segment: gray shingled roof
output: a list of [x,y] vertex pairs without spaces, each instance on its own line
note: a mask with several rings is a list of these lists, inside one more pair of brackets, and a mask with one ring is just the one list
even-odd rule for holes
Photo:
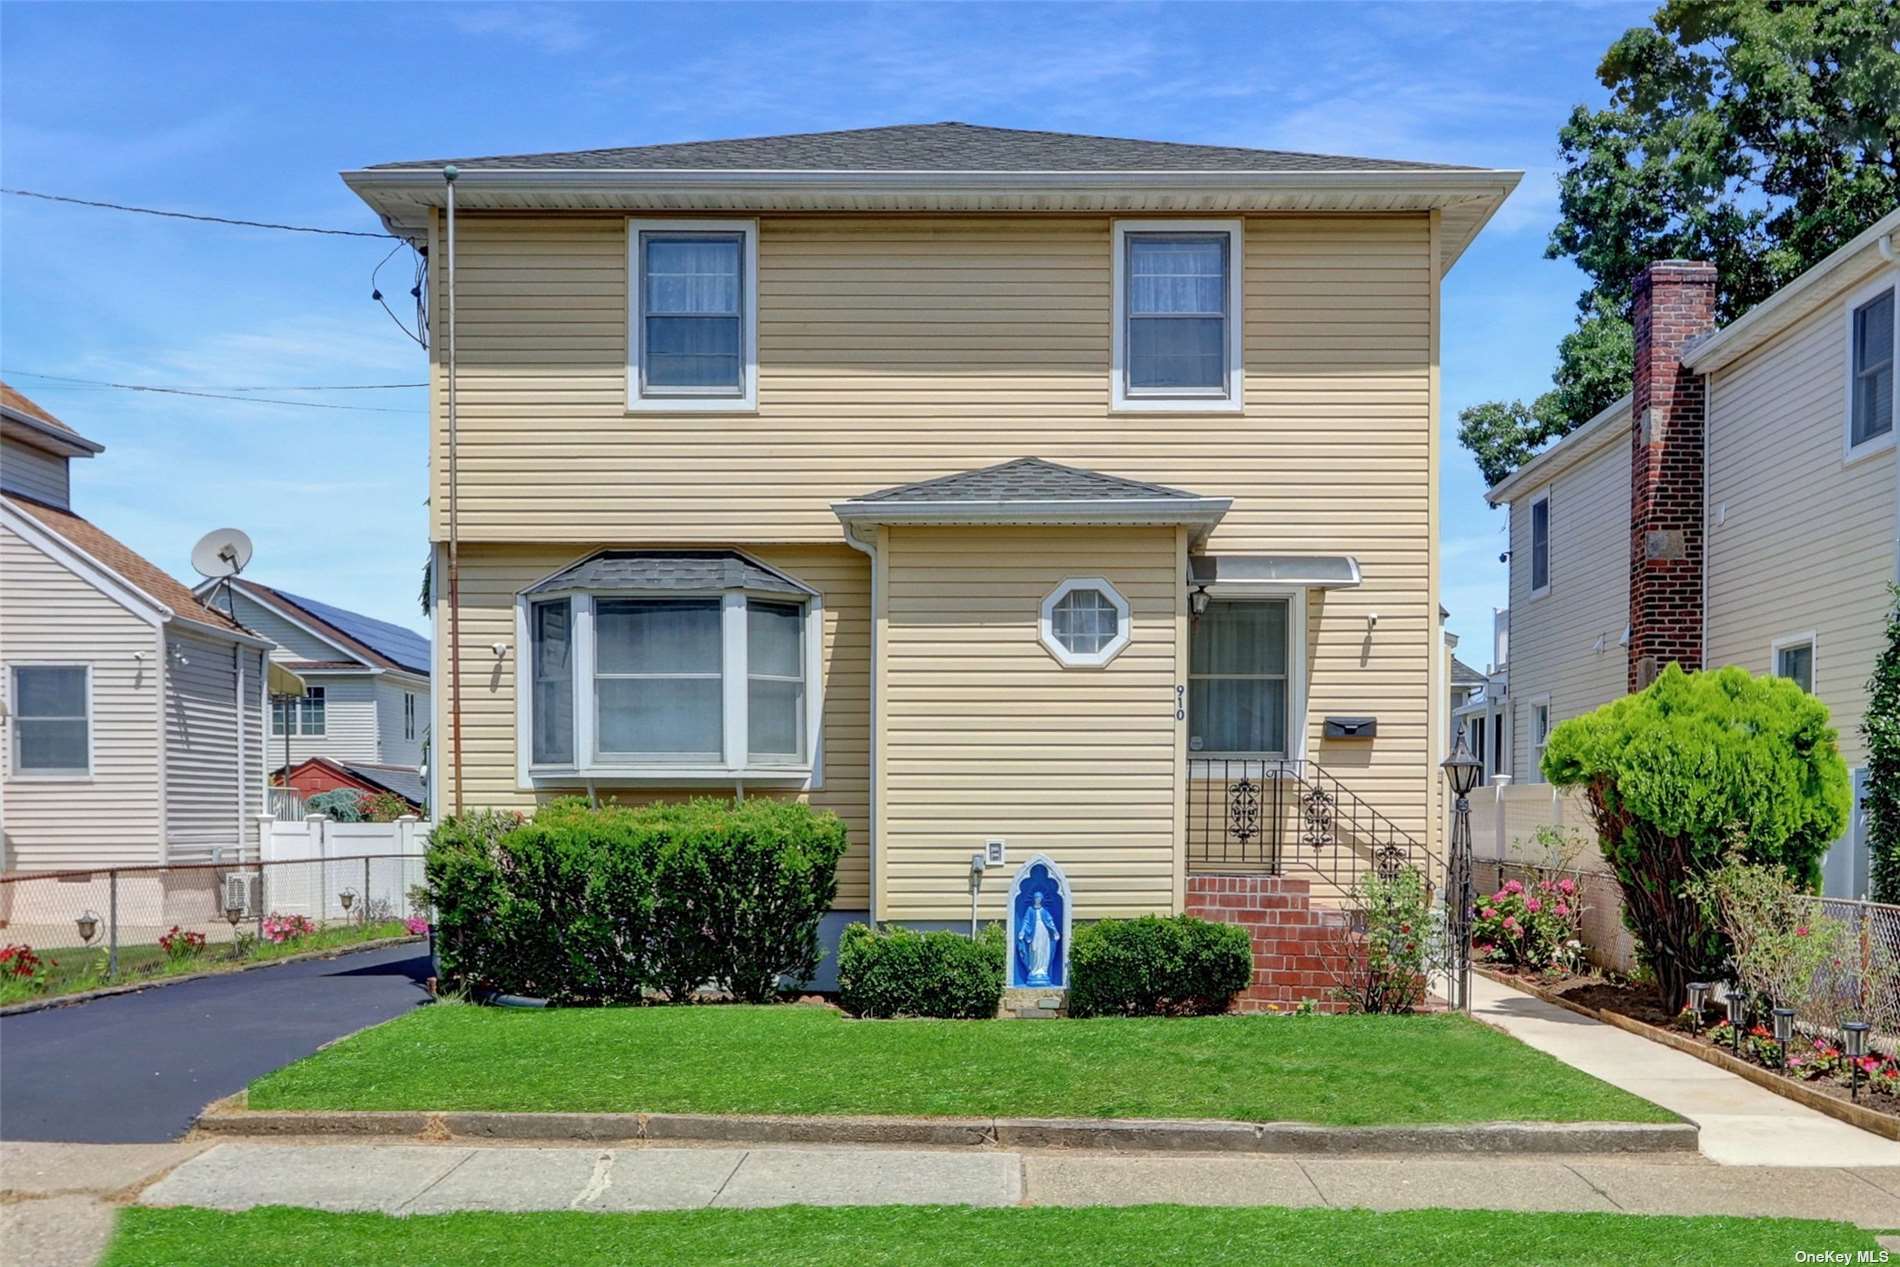
[[1453,686],[1484,686],[1488,680],[1487,676],[1464,662],[1454,655],[1452,659],[1450,679]]
[[467,170],[623,170],[1137,172],[1183,171],[1286,172],[1476,171],[1464,166],[986,127],[956,121],[785,135],[572,151],[424,160],[378,164],[371,169],[436,168],[450,163]]
[[526,593],[585,588],[694,591],[739,588],[805,595],[812,591],[789,577],[732,551],[710,550],[603,550],[533,585]]
[[1119,499],[1199,499],[1199,495],[1152,483],[1128,479],[1031,457],[875,491],[852,500],[859,502],[896,502],[901,503],[967,501],[1005,502]]

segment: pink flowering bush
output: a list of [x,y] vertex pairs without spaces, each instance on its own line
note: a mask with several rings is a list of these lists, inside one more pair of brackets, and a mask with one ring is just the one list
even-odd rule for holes
[[313,921],[303,915],[281,915],[273,912],[262,921],[261,934],[264,940],[276,944],[291,942],[315,934],[318,930]]
[[408,916],[402,921],[407,932],[411,935],[425,935],[429,929],[429,922],[426,918],[419,916]]
[[1567,875],[1554,879],[1541,879],[1529,884],[1511,878],[1494,893],[1477,901],[1473,917],[1473,948],[1490,960],[1533,972],[1576,970],[1582,961],[1581,922],[1584,911],[1576,881]]

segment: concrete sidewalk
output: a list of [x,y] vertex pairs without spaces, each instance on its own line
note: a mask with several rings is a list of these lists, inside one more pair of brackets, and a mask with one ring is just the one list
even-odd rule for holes
[[1759,1215],[1839,1219],[1877,1228],[1900,1227],[1900,1168],[1722,1168],[1697,1159],[1654,1161],[1429,1157],[1329,1159],[1247,1156],[796,1147],[563,1147],[246,1142],[218,1144],[181,1165],[142,1194],[145,1204],[239,1209],[269,1203],[415,1214],[477,1209],[631,1211],[814,1204],[1113,1205],[1161,1202],[1207,1205],[1357,1206],[1383,1210],[1437,1207],[1519,1210]]
[[1518,1039],[1604,1081],[1663,1106],[1700,1126],[1700,1151],[1711,1160],[1729,1166],[1795,1167],[1900,1167],[1900,1143],[1858,1129],[1775,1094],[1702,1060],[1567,1010],[1475,974],[1472,981],[1473,1016],[1504,1029]]

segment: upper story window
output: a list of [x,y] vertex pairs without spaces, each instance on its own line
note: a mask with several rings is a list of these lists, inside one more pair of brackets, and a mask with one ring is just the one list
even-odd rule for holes
[[815,772],[820,601],[815,592],[732,551],[604,552],[533,587],[521,598],[527,680],[521,701],[526,776],[651,779],[810,776]]
[[1188,410],[1238,410],[1241,405],[1241,262],[1243,230],[1240,221],[1117,221],[1114,233],[1113,403],[1117,409]]
[[413,741],[416,737],[416,696],[412,693],[405,692],[403,698],[403,736],[406,741]]
[[1896,338],[1895,315],[1895,289],[1890,285],[1850,308],[1849,335],[1848,428],[1848,452],[1892,436],[1894,422]]
[[1190,641],[1188,717],[1190,750],[1206,754],[1276,757],[1289,755],[1292,600],[1284,598],[1223,601],[1215,598],[1193,623]]
[[302,697],[273,696],[272,701],[272,735],[282,737],[288,734],[306,737],[322,737],[326,734],[327,715],[325,688],[311,685]]
[[82,777],[90,774],[90,670],[84,665],[21,665],[12,668],[11,733],[14,772],[21,775],[43,777]]
[[1550,587],[1550,493],[1548,488],[1533,498],[1529,510],[1530,554],[1530,589],[1533,597],[1546,593]]
[[629,408],[637,410],[727,410],[756,408],[757,228],[753,221],[639,220],[629,222],[630,331]]
[[1073,578],[1063,581],[1041,604],[1041,639],[1045,647],[1066,667],[1102,667],[1116,657],[1128,644],[1131,637],[1129,604],[1107,580],[1100,578]]

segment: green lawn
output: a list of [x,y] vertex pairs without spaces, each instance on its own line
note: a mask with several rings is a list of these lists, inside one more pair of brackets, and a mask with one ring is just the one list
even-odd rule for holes
[[1583,1074],[1488,1027],[1459,1016],[1240,1017],[1034,1021],[852,1021],[824,1008],[713,1006],[527,1011],[452,1004],[432,1006],[356,1035],[251,1084],[249,1106],[260,1109],[587,1111],[974,1116],[1160,1117],[1360,1124],[1460,1123],[1501,1120],[1674,1122],[1667,1111]]
[[339,1215],[276,1206],[241,1213],[132,1207],[124,1211],[102,1267],[215,1267],[252,1262],[278,1267],[596,1267],[744,1264],[808,1267],[902,1264],[906,1267],[986,1267],[1002,1263],[1055,1267],[1163,1262],[1173,1267],[1342,1263],[1490,1267],[1499,1263],[1610,1267],[1721,1263],[1723,1267],[1794,1263],[1796,1252],[1876,1250],[1872,1234],[1847,1224],[1773,1219],[1436,1211],[1376,1213],[1361,1210],[1147,1206],[1126,1208],[792,1207],[745,1211],[713,1210],[626,1215],[566,1213],[409,1216]]

